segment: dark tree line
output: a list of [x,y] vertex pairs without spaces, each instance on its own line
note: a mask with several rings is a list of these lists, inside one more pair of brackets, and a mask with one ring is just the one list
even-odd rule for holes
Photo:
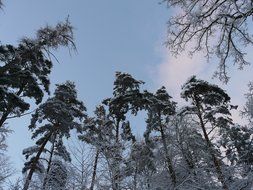
[[[144,82],[135,79],[128,73],[117,72],[112,97],[104,99],[96,108],[93,116],[87,116],[84,104],[77,97],[77,93],[74,84],[68,81],[63,84],[57,85],[54,95],[43,103],[39,105],[32,117],[29,128],[32,132],[32,139],[36,140],[35,145],[22,151],[27,160],[24,169],[24,190],[37,188],[44,189],[111,189],[116,190],[127,189],[131,190],[148,189],[250,189],[252,185],[252,152],[253,148],[252,139],[252,125],[242,126],[233,123],[230,112],[231,108],[230,97],[224,90],[217,86],[192,76],[182,87],[181,97],[190,103],[180,109],[167,92],[165,87],[161,87],[154,93],[142,89]],[[146,112],[145,126],[146,130],[142,137],[136,137],[132,131],[134,127],[131,123],[131,115],[135,116],[141,111]],[[74,140],[83,142],[80,145],[87,148],[79,155],[70,153],[76,148],[69,149],[64,145],[71,136],[73,128],[79,137]],[[75,157],[81,164],[76,172],[76,164],[71,165],[71,157]],[[77,176],[79,180],[72,177]]]

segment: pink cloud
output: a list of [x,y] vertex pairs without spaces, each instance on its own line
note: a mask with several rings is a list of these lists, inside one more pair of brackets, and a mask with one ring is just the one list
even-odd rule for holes
[[234,122],[245,123],[239,114],[243,107],[245,103],[245,97],[244,95],[247,91],[247,83],[252,80],[252,67],[247,67],[244,71],[240,71],[235,68],[230,67],[232,70],[230,72],[231,79],[227,85],[222,84],[219,80],[212,78],[217,65],[214,60],[210,60],[213,62],[207,62],[206,58],[205,58],[203,53],[199,53],[191,56],[184,52],[176,57],[172,56],[167,49],[162,49],[157,52],[162,56],[162,62],[156,66],[155,71],[153,71],[153,78],[158,87],[162,86],[162,85],[166,87],[169,93],[177,103],[181,106],[185,104],[184,100],[180,97],[181,87],[189,77],[193,75],[197,75],[197,77],[210,82],[219,85],[221,88],[225,89],[231,98],[231,104],[235,105],[239,105],[238,110],[233,110],[232,115]]
[[163,49],[165,50],[159,51],[162,56],[163,61],[162,62],[162,63],[157,66],[156,71],[156,76],[159,76],[154,80],[160,85],[162,85],[166,87],[168,91],[173,97],[175,99],[178,101],[182,101],[180,98],[181,87],[184,82],[191,76],[194,75],[199,75],[205,70],[206,66],[205,62],[207,62],[202,54],[197,54],[193,56],[189,56],[186,52],[181,54],[176,57],[171,55],[167,49]]

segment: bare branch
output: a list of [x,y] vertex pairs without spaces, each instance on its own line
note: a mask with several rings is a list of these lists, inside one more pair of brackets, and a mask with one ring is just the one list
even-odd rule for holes
[[220,59],[217,70],[214,76],[218,77],[222,82],[227,83],[229,79],[227,71],[229,61],[232,61],[239,69],[243,69],[245,65],[250,64],[245,58],[246,53],[241,48],[249,45],[253,45],[253,39],[252,34],[249,33],[248,28],[249,17],[251,17],[253,13],[253,5],[251,0],[204,0],[163,0],[171,7],[179,7],[181,8],[178,14],[170,19],[168,23],[168,37],[167,44],[171,51],[175,55],[179,54],[186,49],[189,44],[193,42],[193,46],[189,52],[193,54],[199,51],[204,51],[208,60],[213,54]]

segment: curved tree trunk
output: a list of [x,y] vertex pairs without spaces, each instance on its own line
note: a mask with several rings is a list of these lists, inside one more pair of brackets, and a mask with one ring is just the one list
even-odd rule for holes
[[94,188],[96,176],[97,168],[98,160],[99,156],[99,152],[97,149],[94,162],[93,171],[91,184],[90,189],[91,190],[95,189]]
[[33,161],[31,169],[30,169],[25,181],[25,183],[23,189],[24,190],[28,190],[33,174],[36,168],[36,166],[40,158],[40,156],[44,149],[52,134],[52,132],[50,132],[43,143],[42,144],[36,156]]
[[45,189],[47,182],[48,178],[48,174],[50,170],[53,156],[55,145],[54,147],[56,139],[56,135],[54,135],[53,139],[54,137],[52,144],[49,157],[47,170],[46,171],[45,177],[43,181],[43,187],[42,185],[43,188],[41,189]]
[[195,99],[197,109],[198,113],[198,117],[200,121],[200,125],[202,129],[203,134],[207,144],[208,150],[212,158],[212,160],[214,164],[216,171],[217,172],[219,181],[222,183],[222,187],[224,190],[228,190],[228,187],[225,181],[225,179],[220,166],[220,161],[216,156],[213,149],[213,146],[210,140],[206,130],[205,126],[200,109],[199,105],[197,100]]

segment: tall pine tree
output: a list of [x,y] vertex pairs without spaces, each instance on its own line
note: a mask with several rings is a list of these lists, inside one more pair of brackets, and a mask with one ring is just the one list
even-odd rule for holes
[[163,147],[164,154],[166,166],[167,169],[171,178],[172,183],[175,187],[176,181],[176,175],[175,170],[173,167],[173,163],[172,159],[169,154],[167,138],[166,133],[166,128],[169,127],[170,116],[175,114],[175,111],[176,103],[171,100],[171,98],[164,87],[158,89],[156,93],[154,94],[147,92],[145,94],[146,98],[148,101],[148,117],[146,121],[147,123],[146,138],[153,131],[157,131],[160,135]]
[[[221,160],[219,157],[218,152],[215,148],[214,144],[210,138],[210,134],[215,130],[217,130],[222,133],[232,122],[230,117],[231,115],[229,110],[229,106],[230,98],[226,92],[222,89],[215,85],[213,85],[205,81],[197,79],[193,75],[182,87],[181,97],[190,102],[191,106],[186,106],[181,112],[185,114],[189,114],[197,116],[199,125],[202,131],[205,140],[215,169],[219,180],[222,184],[223,189],[228,189],[228,186],[226,182],[226,179],[222,170],[221,164],[222,164]],[[212,127],[209,131],[208,126]]]
[[55,155],[61,156],[63,158],[68,161],[70,160],[69,155],[63,143],[62,138],[70,138],[70,130],[75,129],[79,132],[81,132],[81,125],[83,120],[86,116],[84,112],[86,109],[82,102],[77,99],[77,94],[74,83],[68,81],[65,83],[57,86],[53,97],[48,99],[45,103],[41,104],[36,111],[32,116],[31,123],[29,129],[33,132],[32,139],[38,138],[34,147],[29,149],[24,150],[23,154],[25,154],[27,159],[30,159],[25,163],[24,172],[28,172],[23,190],[27,190],[30,182],[35,171],[38,170],[41,172],[40,165],[41,157],[42,153],[46,152],[46,146],[51,142],[51,148],[48,163],[47,173],[50,172],[50,165],[52,161],[52,156]]
[[54,27],[47,26],[38,30],[35,38],[23,38],[17,47],[10,45],[0,45],[0,126],[1,128],[8,118],[19,117],[29,109],[30,105],[27,100],[27,98],[34,99],[38,105],[41,101],[45,92],[49,94],[49,87],[50,81],[48,77],[51,71],[53,65],[51,57],[54,58],[52,51],[61,47],[74,47],[72,27],[68,20],[65,22],[59,23]]

